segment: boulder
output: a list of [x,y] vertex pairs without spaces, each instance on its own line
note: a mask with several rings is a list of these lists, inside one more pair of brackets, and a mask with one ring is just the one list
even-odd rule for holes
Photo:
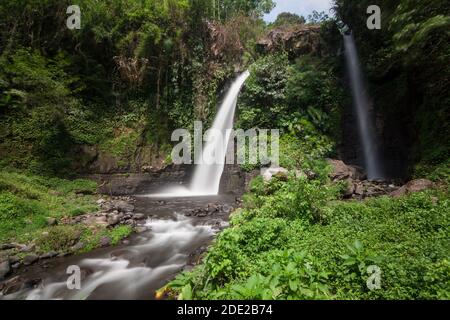
[[2,280],[9,274],[11,270],[9,261],[7,259],[6,261],[0,262],[0,280]]
[[36,262],[36,260],[37,262],[39,258],[38,256],[34,254],[30,254],[30,255],[25,256],[23,260],[23,264],[26,266],[28,266]]
[[48,252],[40,256],[40,259],[49,259],[57,256],[58,254],[57,252],[51,251],[49,252]]
[[76,252],[77,251],[78,251],[84,248],[85,246],[85,244],[84,243],[80,241],[81,242],[76,243],[75,245],[71,247],[71,250]]
[[4,244],[0,244],[0,250],[7,250],[16,248],[17,247],[13,244],[6,243]]
[[120,217],[118,215],[114,215],[109,218],[108,218],[107,222],[108,226],[112,227],[113,226],[117,225],[120,221]]
[[347,168],[350,170],[352,179],[361,181],[367,179],[367,176],[363,168],[360,167],[355,165],[347,165]]
[[139,213],[137,213],[133,215],[133,219],[137,220],[141,220],[145,219],[145,214]]
[[280,167],[276,168],[271,167],[269,168],[262,168],[261,170],[261,174],[264,180],[264,181],[269,182],[274,176],[282,180],[287,179],[288,175],[288,170],[284,168]]
[[121,201],[118,201],[114,202],[114,208],[118,210],[120,212],[125,212],[123,213],[132,212],[134,209],[134,205],[131,204],[125,201],[119,200]]
[[106,247],[110,245],[112,241],[110,237],[105,236],[100,239],[100,244],[102,247]]
[[366,179],[367,177],[363,169],[360,167],[353,165],[348,165],[343,162],[344,161],[332,159],[327,159],[328,164],[332,167],[332,171],[330,174],[330,178],[334,181],[342,181],[350,179],[355,180],[361,181]]
[[432,181],[425,179],[416,179],[418,180],[413,180],[409,182],[397,190],[390,193],[391,196],[396,198],[402,196],[406,194],[420,192],[434,187],[434,183]]
[[330,174],[330,178],[334,180],[335,181],[340,181],[347,180],[352,177],[352,172],[343,161],[339,160],[328,159],[327,161],[330,166],[332,167],[332,171]]

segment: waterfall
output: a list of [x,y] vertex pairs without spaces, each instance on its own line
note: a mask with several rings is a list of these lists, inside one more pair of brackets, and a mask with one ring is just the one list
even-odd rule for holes
[[211,134],[208,138],[201,154],[196,159],[196,166],[190,186],[190,188],[180,187],[171,188],[162,193],[150,195],[153,197],[181,197],[218,195],[221,177],[224,170],[225,160],[226,155],[231,132],[233,125],[238,96],[243,85],[250,74],[249,71],[245,71],[235,79],[228,91],[221,105],[210,130]]
[[348,71],[350,78],[353,101],[356,112],[358,125],[357,126],[363,149],[364,155],[364,160],[368,178],[372,180],[384,178],[379,153],[378,155],[376,132],[373,122],[370,115],[370,104],[368,95],[361,69],[361,67],[354,39],[353,34],[344,34],[345,53]]
[[[201,164],[197,165],[191,185],[191,191],[196,194],[206,194],[217,195],[219,191],[220,180],[224,169],[225,159],[227,149],[231,131],[233,124],[238,95],[245,81],[249,77],[250,73],[246,71],[237,78],[231,86],[222,104],[211,128],[214,132],[221,132],[222,136],[212,136],[207,142],[203,151]],[[207,160],[215,160],[209,158],[213,155],[218,158],[215,164]]]

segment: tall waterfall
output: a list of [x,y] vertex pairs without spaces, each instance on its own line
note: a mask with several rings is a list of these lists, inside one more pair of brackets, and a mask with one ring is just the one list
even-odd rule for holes
[[[202,159],[201,163],[196,167],[191,185],[191,190],[194,194],[217,195],[219,191],[220,180],[224,169],[225,159],[227,149],[234,118],[238,95],[245,81],[249,77],[250,73],[246,71],[237,78],[231,86],[222,104],[211,128],[215,132],[221,132],[222,136],[211,136],[208,140],[203,150]],[[215,157],[217,159],[211,159]]]
[[381,160],[377,148],[377,144],[376,131],[370,115],[370,104],[366,86],[365,85],[360,63],[353,35],[351,34],[344,34],[345,54],[347,62],[347,66],[350,77],[353,101],[356,111],[358,126],[358,130],[362,145],[364,154],[365,168],[367,172],[368,178],[372,180],[384,178]]
[[152,197],[179,197],[202,196],[218,195],[221,177],[224,171],[225,159],[232,129],[237,101],[238,96],[243,85],[250,74],[249,71],[245,71],[235,79],[228,91],[221,105],[211,128],[210,129],[211,135],[209,136],[201,154],[196,157],[196,166],[191,183],[190,188],[182,187],[176,187],[166,190],[162,193],[149,195]]

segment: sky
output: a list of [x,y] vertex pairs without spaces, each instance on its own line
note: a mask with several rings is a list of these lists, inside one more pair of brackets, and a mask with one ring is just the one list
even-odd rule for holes
[[284,12],[288,12],[295,13],[299,15],[303,15],[305,18],[315,10],[319,12],[324,11],[330,16],[329,10],[331,7],[332,0],[274,0],[277,4],[270,14],[264,15],[264,20],[268,22],[274,22],[278,14]]

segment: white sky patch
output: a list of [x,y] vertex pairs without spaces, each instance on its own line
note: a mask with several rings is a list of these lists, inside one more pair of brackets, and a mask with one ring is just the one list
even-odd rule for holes
[[305,18],[315,10],[319,12],[324,11],[329,15],[331,15],[329,11],[332,6],[332,0],[273,0],[276,2],[276,6],[271,13],[264,16],[264,20],[267,22],[273,22],[280,13],[284,12],[288,12],[295,13],[299,15],[303,15]]

